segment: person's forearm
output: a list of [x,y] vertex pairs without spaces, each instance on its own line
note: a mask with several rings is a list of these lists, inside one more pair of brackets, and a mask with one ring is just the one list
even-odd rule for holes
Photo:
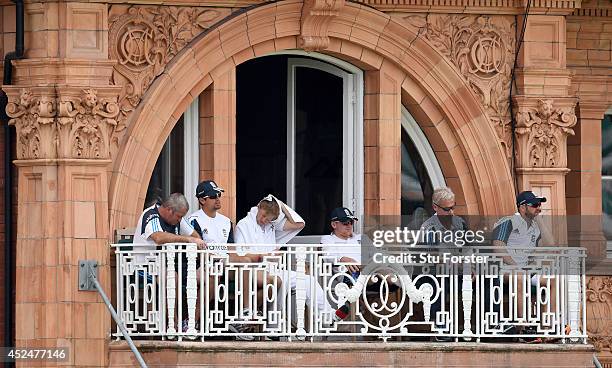
[[243,263],[249,263],[253,262],[249,254],[242,256],[239,255],[235,253],[230,253],[229,256],[229,260],[230,262]]
[[292,217],[289,210],[288,210],[286,205],[284,204],[282,205],[281,206],[282,210],[286,217],[287,221],[293,224],[296,224],[295,220]]
[[516,263],[507,253],[506,245],[507,244],[502,241],[498,240],[492,240],[492,245],[496,247],[502,247],[505,249],[499,249],[501,248],[494,249],[494,252],[499,253],[500,253],[502,258],[505,263],[511,265],[515,265]]
[[151,235],[151,237],[157,244],[176,243],[193,243],[195,239],[189,236],[173,234],[165,232],[158,232]]

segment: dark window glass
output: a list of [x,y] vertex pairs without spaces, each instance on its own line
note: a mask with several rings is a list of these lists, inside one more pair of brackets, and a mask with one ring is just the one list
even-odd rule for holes
[[602,122],[602,201],[603,199],[602,207],[604,218],[604,230],[606,237],[609,241],[612,241],[612,115],[605,115],[605,116]]
[[[237,219],[241,218],[264,196],[271,193],[283,200],[287,200],[287,56],[269,56],[248,61],[237,67],[237,118],[236,141],[237,183]],[[296,108],[295,145],[295,209],[306,221],[306,227],[299,235],[322,234],[328,232],[326,216],[334,207],[342,205],[342,191],[343,91],[341,78],[316,69],[298,67],[295,76],[295,104]]]
[[307,220],[305,229],[299,235],[312,235],[329,233],[329,228],[327,217],[333,208],[342,206],[343,175],[342,171],[343,133],[343,82],[341,78],[317,69],[300,67],[296,69],[296,79],[295,154],[295,190],[296,210]]
[[171,193],[177,192],[184,193],[184,129],[183,116],[181,116],[169,136],[158,158],[149,182],[145,202],[145,207],[151,206],[154,202],[160,202],[163,198]]
[[236,182],[236,221],[246,216],[251,207],[256,205],[266,194],[273,194],[282,199],[286,199],[287,119],[287,56],[271,56],[251,60],[238,66],[236,80]]
[[431,215],[432,211],[431,199],[433,191],[432,184],[423,162],[415,146],[406,132],[402,128],[401,179],[401,210],[402,216],[411,216],[410,220],[422,223],[425,219]]

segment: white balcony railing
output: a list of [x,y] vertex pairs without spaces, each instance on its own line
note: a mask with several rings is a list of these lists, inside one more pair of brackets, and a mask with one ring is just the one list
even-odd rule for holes
[[[349,274],[345,265],[335,265],[317,246],[291,244],[274,256],[265,256],[262,263],[233,263],[225,256],[216,255],[214,250],[198,250],[194,244],[168,244],[153,252],[139,250],[138,245],[116,244],[116,296],[117,310],[131,336],[153,336],[162,339],[206,339],[215,336],[235,336],[240,335],[285,337],[290,340],[332,335],[334,340],[352,337],[374,336],[384,339],[400,336],[429,336],[446,337],[453,341],[492,341],[514,337],[539,337],[562,342],[586,342],[585,287],[585,250],[581,248],[562,248],[544,247],[528,249],[528,265],[523,267],[505,265],[503,258],[506,248],[484,247],[466,247],[462,250],[476,256],[488,256],[487,263],[468,265],[462,264],[441,264],[416,271],[400,265],[371,263],[358,276]],[[350,302],[350,317],[332,324],[333,310]],[[234,333],[230,326],[247,325],[253,327],[250,332]],[[402,253],[420,255],[424,248],[402,248]],[[312,307],[326,303],[333,308]],[[305,308],[309,294],[311,307]],[[320,285],[324,293],[316,293]],[[181,324],[186,319],[186,330]]]

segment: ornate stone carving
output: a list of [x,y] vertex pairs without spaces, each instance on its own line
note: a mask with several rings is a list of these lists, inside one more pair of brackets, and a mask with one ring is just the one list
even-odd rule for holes
[[117,99],[119,87],[111,86],[99,86],[98,89],[66,86],[34,87],[23,88],[7,86],[6,90],[9,100],[6,110],[11,119],[8,124],[16,126],[17,142],[17,159],[85,158],[92,159],[110,159],[110,139],[118,128],[116,119],[119,114]]
[[518,98],[514,101],[519,100],[516,116],[517,126],[516,130],[517,138],[517,154],[519,167],[556,167],[563,168],[567,166],[566,149],[566,136],[575,134],[572,128],[578,120],[575,114],[575,99],[565,99],[555,107],[555,101],[551,99],[533,101]]
[[120,62],[115,66],[112,78],[112,84],[123,86],[118,101],[120,109],[120,114],[117,119],[118,125],[112,140],[119,141],[118,133],[123,131],[128,114],[138,105],[143,94],[157,76],[161,74],[168,63],[196,36],[230,14],[232,10],[219,8],[151,6],[134,6],[112,5],[109,14],[109,54],[111,59],[116,59]]
[[80,97],[63,96],[59,98],[58,131],[59,144],[58,153],[58,158],[78,158],[105,159],[110,158],[110,141],[114,132],[123,127],[118,127],[116,118],[120,114],[116,96],[99,97],[98,91],[94,89],[82,89]]
[[591,342],[599,352],[607,350],[612,353],[612,276],[592,276],[588,278],[586,294],[587,300],[587,331]]
[[408,25],[417,28],[418,34],[425,38],[449,60],[455,65],[470,87],[479,97],[488,114],[489,119],[497,131],[500,142],[505,149],[507,157],[511,157],[511,135],[509,105],[509,95],[511,71],[514,61],[515,39],[515,25],[513,17],[503,16],[451,15],[431,15],[411,15],[403,18]]
[[345,3],[345,0],[305,0],[302,11],[301,28],[301,33],[299,39],[299,46],[307,51],[317,51],[326,49],[329,45],[330,41],[327,33],[329,25],[333,18],[338,15]]
[[52,97],[53,87],[47,88],[37,88],[34,92],[32,88],[25,88],[7,87],[5,90],[9,99],[6,109],[6,113],[10,117],[9,124],[16,126],[17,142],[17,159],[34,159],[51,158],[55,156],[54,132],[55,131],[54,118],[56,111],[54,98]]

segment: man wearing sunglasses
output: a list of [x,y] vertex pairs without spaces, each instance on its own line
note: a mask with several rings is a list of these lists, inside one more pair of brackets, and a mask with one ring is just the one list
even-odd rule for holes
[[[516,197],[517,211],[514,215],[505,217],[501,219],[494,225],[493,234],[493,246],[506,246],[510,248],[517,247],[537,247],[541,237],[541,231],[535,218],[541,213],[541,204],[548,200],[544,197],[538,197],[531,191],[523,191]],[[509,252],[510,255],[504,257],[504,262],[510,265],[514,265],[523,266],[527,265],[528,257],[520,252]]]
[[[519,269],[528,265],[529,260],[526,250],[509,248],[529,248],[538,246],[541,239],[541,231],[536,218],[541,212],[541,204],[548,200],[544,197],[538,197],[531,191],[523,191],[516,198],[517,211],[514,215],[505,217],[499,220],[494,226],[492,240],[492,245],[508,247],[507,255],[502,257],[505,264],[511,267],[515,267]],[[519,272],[517,286],[517,310],[522,312],[524,295],[523,288],[523,274]],[[548,281],[538,275],[526,275],[529,279],[532,289],[537,288],[540,284],[545,285]],[[535,333],[534,327],[530,327],[518,332],[515,326],[507,325],[503,332],[507,334],[514,334],[520,332],[530,334]],[[551,307],[554,311],[554,297],[555,293],[554,282],[551,282],[550,293]],[[537,342],[541,339],[522,339],[526,342]],[[504,283],[508,282],[504,277]]]
[[[228,244],[235,243],[231,220],[217,211],[221,209],[221,197],[224,190],[211,180],[200,182],[196,188],[196,195],[200,208],[189,216],[188,221],[207,244],[208,249],[212,251],[214,255],[222,258],[227,257],[228,262],[237,263],[249,263],[253,260],[247,256],[241,256],[233,252],[229,252]],[[222,283],[223,278],[219,276],[210,276],[208,283],[209,294],[212,299],[216,297],[215,291],[218,283]],[[256,310],[256,306],[250,305],[250,293],[245,290],[242,294],[243,307],[246,309],[242,311],[243,316],[247,311]],[[249,328],[246,324],[238,323],[229,324],[229,331],[236,333],[248,332]],[[259,303],[263,298],[263,293],[261,289],[263,285],[263,276],[258,274],[257,281]],[[244,340],[253,340],[254,336],[242,333],[237,339]],[[244,272],[242,285],[249,285],[248,273]],[[236,282],[236,272],[228,274],[231,282]],[[267,284],[273,284],[270,276]],[[200,313],[196,312],[197,317]]]
[[[333,210],[330,215],[330,225],[332,229],[332,233],[321,238],[322,249],[326,256],[334,257],[334,263],[346,263],[347,271],[354,275],[358,274],[360,270],[361,258],[361,251],[360,247],[361,241],[361,234],[354,234],[354,222],[358,220],[356,216],[348,209],[343,207],[338,207]],[[350,244],[354,245],[351,248]],[[338,246],[335,244],[341,244]]]
[[[441,242],[443,239],[452,238],[453,239],[458,238],[463,239],[461,232],[465,232],[468,228],[464,220],[460,217],[454,215],[455,199],[455,194],[449,187],[441,187],[435,189],[432,195],[432,207],[435,213],[422,224],[421,228],[425,233],[425,244],[432,246],[440,246],[453,247],[457,244]],[[441,292],[431,306],[431,315],[435,322],[439,320],[436,317],[438,312],[442,311],[442,300],[449,300],[450,285],[448,277],[440,280],[440,284],[444,289],[444,296]],[[432,341],[441,342],[448,342],[453,339],[448,336],[442,334],[450,328],[446,323],[437,322],[435,328],[440,334],[439,336],[434,336]],[[416,284],[417,287],[427,281],[427,278],[421,278]],[[430,272],[434,278],[437,274],[435,267],[431,267]],[[448,232],[453,233],[451,237],[446,236]],[[432,283],[434,290],[436,286]]]

